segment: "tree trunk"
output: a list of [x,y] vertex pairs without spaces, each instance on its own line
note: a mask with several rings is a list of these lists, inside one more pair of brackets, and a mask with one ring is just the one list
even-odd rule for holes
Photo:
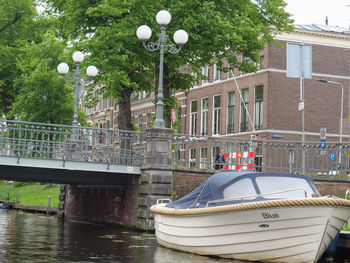
[[[122,93],[119,99],[118,125],[118,130],[132,131],[133,129],[131,118],[131,96],[133,89],[131,88],[123,87]],[[133,159],[133,153],[132,149],[134,140],[129,132],[119,132],[119,139],[120,155],[123,156],[122,161],[123,164],[131,164]]]
[[128,130],[132,131],[133,129],[132,123],[131,120],[131,100],[132,88],[123,87],[123,92],[120,97],[118,102],[119,102],[118,122],[118,129],[123,130]]

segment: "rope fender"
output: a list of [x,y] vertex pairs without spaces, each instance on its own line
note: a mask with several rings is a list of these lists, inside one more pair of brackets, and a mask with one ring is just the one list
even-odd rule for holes
[[350,207],[350,200],[347,200],[339,198],[324,198],[319,198],[294,199],[282,200],[274,200],[257,202],[245,203],[230,205],[226,205],[215,207],[198,208],[188,209],[183,209],[169,208],[162,206],[154,205],[150,208],[151,212],[159,214],[172,215],[192,215],[203,214],[222,213],[226,212],[248,210],[264,208],[286,207],[303,206],[331,206],[346,207]]

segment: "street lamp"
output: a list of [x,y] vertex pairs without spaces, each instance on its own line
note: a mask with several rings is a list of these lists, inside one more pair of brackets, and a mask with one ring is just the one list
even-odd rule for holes
[[339,164],[341,164],[341,150],[342,144],[341,146],[342,141],[342,137],[343,123],[343,104],[344,88],[343,84],[339,82],[326,80],[324,79],[318,79],[316,80],[325,83],[329,83],[339,85],[341,88],[341,105],[340,120],[340,124],[339,139],[340,145],[339,160]]
[[159,84],[158,88],[156,108],[156,119],[154,123],[154,128],[165,128],[165,124],[163,118],[163,107],[164,109],[163,100],[163,70],[164,52],[166,51],[172,54],[176,54],[180,51],[182,46],[188,41],[188,35],[186,31],[182,30],[177,30],[174,34],[173,38],[175,42],[179,47],[177,48],[173,43],[167,44],[167,39],[168,35],[165,34],[166,25],[170,22],[171,16],[169,12],[165,10],[162,10],[157,13],[156,18],[157,22],[160,26],[161,32],[158,36],[158,42],[150,42],[146,43],[146,41],[150,39],[152,32],[150,28],[146,25],[142,25],[137,28],[136,34],[139,40],[142,41],[144,47],[149,51],[153,51],[160,50],[159,80]]
[[[75,82],[75,92],[74,90],[75,98],[75,107],[73,116],[73,120],[72,124],[73,128],[73,139],[75,138],[78,125],[78,115],[77,111],[79,102],[79,95],[81,94],[82,90],[82,82],[89,80],[86,78],[81,77],[80,65],[84,58],[84,56],[82,52],[78,51],[73,53],[73,57],[72,55],[73,60],[76,64],[76,67],[74,71],[74,77],[70,78],[65,78],[66,81],[72,83],[70,82]],[[69,66],[65,63],[60,63],[57,68],[58,72],[64,77],[68,72],[69,70]],[[89,66],[86,70],[86,74],[90,77],[95,77],[98,73],[98,69],[94,66]]]

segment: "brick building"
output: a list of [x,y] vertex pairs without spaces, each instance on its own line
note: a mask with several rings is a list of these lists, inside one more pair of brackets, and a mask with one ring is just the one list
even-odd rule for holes
[[[272,139],[301,140],[302,120],[302,115],[298,108],[300,100],[300,80],[296,78],[286,78],[286,42],[294,42],[312,44],[312,79],[305,79],[304,83],[305,113],[305,130],[306,140],[318,140],[321,127],[327,128],[327,141],[339,140],[340,121],[341,89],[340,84],[322,83],[316,79],[325,79],[341,83],[344,87],[343,126],[343,136],[347,142],[350,130],[348,118],[350,101],[349,95],[350,67],[350,31],[341,28],[323,25],[302,26],[298,25],[293,33],[279,35],[275,37],[276,43],[267,45],[261,53],[261,61],[258,72],[246,74],[237,70],[226,73],[222,73],[217,70],[216,65],[204,66],[201,73],[207,75],[210,80],[202,80],[189,91],[175,94],[178,99],[180,106],[177,117],[181,124],[178,133],[198,135],[241,137],[248,137],[253,134],[257,134],[259,138]],[[143,93],[133,95],[132,109],[133,121],[142,131],[150,126],[155,110],[153,102],[154,94]],[[116,117],[118,113],[118,105],[111,100],[101,100],[95,109],[86,109],[91,121],[98,127],[111,128],[116,128]]]

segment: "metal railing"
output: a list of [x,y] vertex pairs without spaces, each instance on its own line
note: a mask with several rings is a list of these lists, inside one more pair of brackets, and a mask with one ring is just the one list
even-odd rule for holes
[[63,125],[58,125],[17,121],[3,120],[0,123],[0,156],[9,156],[50,159],[59,159],[77,161],[132,165],[137,165],[141,166],[143,163],[143,156],[145,137],[144,133],[118,130],[87,127],[75,127]]
[[[222,137],[214,137],[173,134],[173,157],[174,165],[178,167],[189,167],[201,169],[215,169],[215,155],[223,148],[226,154],[222,170],[246,170],[270,172],[304,173],[309,174],[329,174],[333,175],[346,174],[350,172],[349,166],[350,142],[344,142],[341,144],[337,142],[329,142],[321,144],[318,142],[307,141],[303,144],[299,141],[293,141],[245,139]],[[305,154],[305,167],[303,167],[303,151]]]
[[[178,167],[189,167],[199,169],[215,169],[215,156],[223,148],[225,153],[225,163],[221,164],[223,170],[230,170],[239,171],[246,170],[272,172],[305,173],[310,174],[329,174],[334,175],[350,173],[350,143],[329,142],[325,143],[307,141],[303,144],[299,141],[268,140],[246,139],[223,137],[198,136],[179,134],[172,134],[172,147],[173,166]],[[85,127],[74,128],[69,126],[6,120],[0,120],[0,156],[9,156],[51,159],[56,159],[102,163],[120,164],[142,166],[144,157],[146,140],[146,133],[120,130]]]

